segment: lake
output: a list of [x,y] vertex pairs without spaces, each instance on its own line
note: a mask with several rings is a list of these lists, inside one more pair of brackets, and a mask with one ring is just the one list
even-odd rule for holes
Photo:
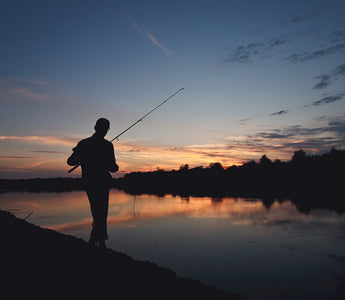
[[[108,226],[109,239],[106,244],[115,250],[123,252],[136,259],[150,261],[174,270],[178,275],[190,277],[224,290],[244,294],[250,299],[325,299],[344,288],[345,274],[345,216],[326,209],[313,209],[309,214],[301,213],[289,199],[279,200],[268,206],[260,199],[236,198],[223,198],[166,196],[162,197],[147,195],[133,196],[117,190],[110,190]],[[88,240],[91,228],[91,217],[87,198],[83,190],[63,193],[0,193],[0,209],[9,210],[18,217],[25,218],[31,223]]]

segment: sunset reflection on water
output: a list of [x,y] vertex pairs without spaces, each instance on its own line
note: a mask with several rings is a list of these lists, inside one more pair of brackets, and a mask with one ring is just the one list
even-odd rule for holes
[[[256,223],[265,223],[284,218],[304,218],[288,200],[282,203],[275,202],[268,210],[259,199],[237,198],[186,197],[174,196],[169,195],[162,197],[151,195],[130,195],[118,190],[110,190],[108,226],[123,225],[132,225],[142,219],[169,218],[180,216],[191,218],[223,218],[235,225],[248,225]],[[0,196],[0,204],[3,209],[8,209],[18,216],[23,218],[29,211],[34,213],[28,220],[38,225],[64,232],[72,233],[75,228],[89,227],[92,221],[88,201],[85,192],[79,191],[62,193],[7,193]]]
[[[107,243],[110,248],[126,253],[136,259],[151,261],[172,269],[180,275],[190,277],[225,290],[245,294],[251,299],[276,299],[282,294],[286,295],[286,299],[302,299],[309,296],[315,299],[323,299],[333,291],[338,283],[336,277],[343,272],[343,251],[345,244],[345,216],[326,209],[313,209],[309,214],[301,213],[289,199],[273,200],[268,206],[262,199],[194,197],[139,195],[135,196],[116,190],[110,190],[108,226],[109,239]],[[92,221],[89,204],[84,191],[61,193],[0,193],[0,209],[10,210],[18,217],[23,218],[33,212],[28,218],[29,222],[88,240]]]
[[[292,221],[307,222],[313,222],[313,214],[307,215],[300,213],[288,199],[280,202],[276,201],[267,209],[259,198],[223,198],[201,197],[184,197],[168,195],[161,197],[153,195],[138,195],[134,196],[118,190],[111,190],[110,195],[108,223],[109,230],[114,226],[132,226],[139,221],[160,218],[174,218],[182,216],[188,218],[213,218],[222,219],[226,222],[233,225],[247,225],[247,226],[279,223]],[[34,213],[29,217],[29,221],[37,225],[53,229],[64,233],[75,234],[83,229],[89,230],[92,220],[88,201],[85,192],[81,191],[60,193],[7,193],[0,195],[0,203],[1,209],[9,210],[19,217],[26,217],[30,212]]]

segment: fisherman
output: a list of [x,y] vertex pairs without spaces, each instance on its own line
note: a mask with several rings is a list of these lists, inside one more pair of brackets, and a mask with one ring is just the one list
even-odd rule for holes
[[117,172],[119,168],[115,159],[113,144],[104,138],[110,127],[110,122],[104,118],[99,118],[94,126],[95,132],[91,137],[81,140],[73,150],[72,155],[67,159],[67,164],[71,166],[81,165],[82,171],[82,177],[85,185],[85,189],[89,200],[93,220],[91,233],[89,243],[93,245],[97,245],[102,249],[106,249],[105,241],[108,239],[107,230],[107,222],[109,198],[109,192],[112,177],[109,172]]

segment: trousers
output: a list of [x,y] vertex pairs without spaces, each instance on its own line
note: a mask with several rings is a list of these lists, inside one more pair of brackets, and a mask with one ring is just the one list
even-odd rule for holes
[[86,187],[86,192],[89,200],[92,216],[93,218],[92,229],[90,237],[90,241],[95,242],[103,242],[108,239],[107,228],[108,207],[109,203],[109,188],[101,185],[97,185],[93,186]]

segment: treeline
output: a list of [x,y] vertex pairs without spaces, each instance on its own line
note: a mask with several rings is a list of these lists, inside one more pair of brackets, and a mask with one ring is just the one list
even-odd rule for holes
[[0,192],[12,191],[25,192],[66,192],[76,190],[80,190],[84,189],[84,185],[81,178],[36,178],[34,179],[0,179]]
[[[345,160],[345,150],[332,149],[329,153],[321,155],[307,155],[303,150],[295,151],[290,161],[284,162],[280,160],[271,161],[265,154],[257,162],[253,160],[245,163],[240,166],[223,167],[219,162],[212,163],[207,167],[198,167],[190,168],[187,164],[183,165],[177,170],[166,171],[161,169],[150,172],[135,172],[127,174],[123,178],[113,179],[112,187],[120,189],[132,194],[150,194],[161,195],[168,194],[186,196],[209,196],[213,197],[236,196],[247,197],[279,196],[288,197],[304,194],[320,196],[331,195],[338,197],[344,195],[343,189]],[[14,180],[0,179],[0,192],[11,191],[46,192],[61,192],[84,189],[82,178],[37,178],[35,179],[22,179]]]
[[328,153],[321,155],[308,155],[302,150],[295,151],[290,161],[284,162],[280,160],[273,161],[264,154],[257,163],[254,159],[239,166],[224,167],[219,163],[212,163],[207,167],[199,167],[191,168],[187,165],[182,165],[179,170],[164,171],[160,169],[152,172],[136,172],[127,174],[122,178],[117,179],[115,183],[116,187],[132,194],[168,194],[203,196],[253,196],[257,197],[266,195],[289,196],[304,194],[321,196],[322,195],[343,195],[343,175],[345,164],[345,151],[333,149]]

